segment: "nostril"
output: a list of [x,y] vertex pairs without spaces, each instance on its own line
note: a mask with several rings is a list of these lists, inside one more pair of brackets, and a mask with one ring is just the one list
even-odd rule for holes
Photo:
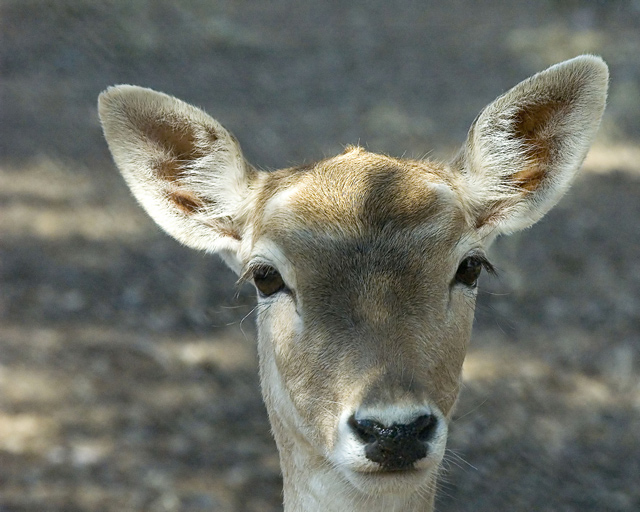
[[431,414],[427,414],[419,417],[407,427],[412,430],[416,433],[417,438],[421,441],[425,442],[430,440],[433,436],[437,426],[437,417]]
[[372,420],[356,420],[355,415],[351,415],[348,421],[348,424],[360,439],[367,444],[375,442],[378,437],[378,433],[382,427],[382,425]]

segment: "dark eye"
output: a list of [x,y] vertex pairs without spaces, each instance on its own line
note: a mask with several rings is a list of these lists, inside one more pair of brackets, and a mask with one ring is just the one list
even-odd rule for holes
[[266,297],[270,296],[284,289],[285,288],[285,284],[280,274],[275,268],[269,266],[257,267],[253,272],[253,279],[256,287],[260,293],[262,295]]
[[464,259],[460,264],[457,270],[455,278],[456,282],[463,284],[469,287],[474,287],[477,285],[477,281],[479,277],[484,264],[483,260],[479,257],[475,256],[471,256]]

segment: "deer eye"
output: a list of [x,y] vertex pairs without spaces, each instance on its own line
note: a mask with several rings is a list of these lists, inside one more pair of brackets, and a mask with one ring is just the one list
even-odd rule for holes
[[285,288],[285,284],[279,272],[274,268],[270,266],[261,266],[253,270],[253,280],[257,289],[262,296],[267,297],[272,295],[284,289]]
[[463,284],[469,287],[477,287],[477,281],[480,275],[482,269],[488,262],[477,256],[469,256],[461,262],[457,270],[455,277],[456,282]]

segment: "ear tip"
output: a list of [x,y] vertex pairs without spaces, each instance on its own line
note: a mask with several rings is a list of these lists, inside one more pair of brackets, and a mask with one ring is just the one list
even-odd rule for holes
[[607,69],[607,65],[605,61],[599,55],[591,54],[581,54],[569,59],[562,61],[551,67],[573,66],[588,67],[592,67],[596,68]]
[[591,54],[586,54],[576,57],[574,60],[582,66],[589,69],[593,74],[600,75],[608,80],[609,75],[609,71],[608,66],[604,60],[599,56]]
[[98,107],[100,109],[121,103],[125,103],[144,97],[155,96],[153,97],[168,96],[164,94],[148,88],[126,84],[119,84],[117,85],[110,86],[99,94],[98,99]]
[[110,110],[120,103],[136,89],[142,89],[138,87],[130,85],[121,84],[108,87],[98,95],[98,110],[101,116],[109,110]]
[[531,77],[534,81],[536,77],[548,77],[544,80],[554,83],[560,90],[571,91],[577,94],[576,98],[582,98],[578,100],[594,108],[590,109],[600,117],[605,107],[609,85],[609,72],[607,64],[599,55],[585,54],[560,62]]
[[115,101],[121,100],[131,96],[150,91],[156,92],[149,89],[135,85],[123,84],[119,84],[115,85],[112,85],[108,87],[98,95],[98,105],[112,103]]
[[599,56],[591,54],[584,54],[560,63],[556,66],[562,67],[569,66],[577,73],[587,76],[591,82],[603,88],[605,93],[608,87],[609,77],[609,70],[605,61]]

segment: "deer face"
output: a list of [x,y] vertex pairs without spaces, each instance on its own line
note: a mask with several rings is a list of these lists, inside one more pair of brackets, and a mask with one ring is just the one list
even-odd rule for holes
[[390,486],[414,485],[434,470],[443,456],[447,429],[446,422],[458,395],[461,369],[472,325],[477,276],[484,260],[484,249],[469,222],[451,174],[434,164],[398,161],[353,148],[344,154],[302,171],[283,172],[280,178],[287,188],[270,187],[260,218],[252,230],[255,238],[245,273],[256,282],[259,300],[258,317],[264,388],[270,410],[301,436],[308,448],[324,455],[359,487],[380,486],[378,475]]

